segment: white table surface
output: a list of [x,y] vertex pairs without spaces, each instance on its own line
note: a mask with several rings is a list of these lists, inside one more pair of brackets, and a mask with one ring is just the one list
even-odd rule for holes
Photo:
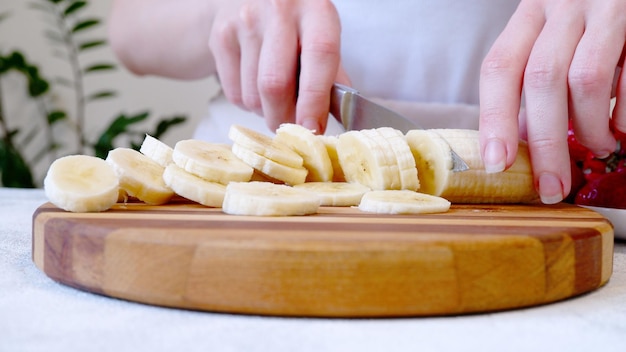
[[560,302],[537,307],[487,314],[449,317],[388,319],[319,319],[248,316],[179,310],[145,305],[96,295],[56,283],[35,267],[31,260],[31,224],[33,211],[46,200],[43,191],[0,188],[0,351],[295,351],[469,351],[626,351],[626,241],[616,241],[613,274],[608,284],[594,292]]

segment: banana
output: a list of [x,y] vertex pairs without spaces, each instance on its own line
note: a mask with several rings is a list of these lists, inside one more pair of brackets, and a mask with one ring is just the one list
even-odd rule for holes
[[50,166],[44,180],[44,190],[49,201],[56,206],[69,212],[98,212],[107,210],[118,201],[119,185],[118,178],[110,164],[99,158],[85,155],[72,155],[56,159]]
[[139,151],[153,160],[163,167],[167,167],[172,161],[173,148],[166,144],[156,138],[146,134],[144,139],[140,147]]
[[296,168],[279,163],[256,153],[247,148],[236,143],[232,145],[232,152],[245,163],[264,175],[290,185],[300,184],[305,182],[308,171],[302,166]]
[[408,190],[383,190],[381,191],[371,191],[364,194],[358,207],[360,211],[384,214],[419,214],[447,212],[452,204],[444,198]]
[[320,199],[315,195],[310,192],[285,185],[276,184],[267,182],[232,182],[227,185],[222,209],[226,214],[240,215],[263,216],[289,216],[315,214],[319,208]]
[[[514,164],[504,172],[488,174],[485,170],[480,153],[478,130],[448,129],[433,129],[431,130],[412,130],[407,133],[406,138],[414,156],[418,170],[421,192],[446,198],[453,203],[527,203],[536,201],[538,197],[534,187],[531,167],[527,144],[521,140],[519,144],[518,155]],[[467,163],[470,169],[462,172],[452,172],[451,147]]]
[[250,180],[250,181],[254,181],[269,182],[279,184],[284,184],[285,182],[275,179],[267,175],[266,175],[255,169],[254,170],[254,171]]
[[164,168],[156,162],[139,152],[133,149],[120,147],[109,151],[106,160],[113,168],[119,180],[119,185],[129,196],[134,197],[148,204],[157,205],[167,203],[175,193],[164,183],[163,176]]
[[323,142],[325,146],[331,162],[333,170],[333,182],[346,182],[345,176],[342,169],[338,159],[337,150],[338,137],[330,135],[317,135],[317,138]]
[[210,182],[186,171],[175,164],[170,164],[165,169],[163,173],[163,179],[166,185],[172,189],[177,194],[185,198],[209,207],[221,207],[223,202],[226,186],[216,182]]
[[239,125],[231,125],[228,136],[234,143],[243,147],[255,153],[280,164],[294,168],[299,168],[303,167],[303,158],[288,146],[284,144],[274,140],[270,137],[263,134]]
[[[104,211],[121,199],[135,198],[152,205],[167,203],[175,193],[206,206],[219,207],[225,204],[229,194],[227,185],[232,185],[226,213],[254,215],[301,215],[316,212],[319,206],[358,206],[363,211],[383,213],[416,213],[446,211],[452,203],[530,203],[539,200],[534,187],[527,144],[520,140],[517,161],[503,173],[487,174],[480,156],[478,131],[454,129],[413,130],[404,135],[399,131],[388,127],[342,133],[338,136],[318,136],[303,127],[292,124],[282,124],[274,139],[241,126],[233,125],[228,136],[235,142],[232,146],[193,140],[179,141],[173,149],[152,136],[146,135],[139,152],[128,148],[117,148],[110,151],[105,161],[93,157],[78,155],[57,159],[50,167],[44,181],[45,191],[50,201],[62,209],[75,212]],[[471,169],[463,172],[452,172],[451,148],[466,161]]]
[[382,127],[375,130],[389,143],[389,144],[395,156],[395,159],[398,165],[401,188],[402,189],[417,191],[419,188],[419,180],[415,160],[404,135],[401,131],[388,127]]
[[276,131],[276,135],[273,140],[288,146],[302,157],[303,161],[303,165],[308,171],[306,182],[325,182],[332,181],[333,177],[333,167],[325,145],[311,130],[296,124],[286,123],[280,125]]
[[298,185],[295,185],[294,188],[306,190],[316,194],[320,199],[320,206],[337,206],[341,207],[354,206],[358,206],[363,195],[370,190],[368,187],[357,183],[337,182],[309,182]]
[[253,172],[253,168],[241,160],[227,147],[221,144],[216,144],[198,140],[187,139],[177,142],[174,148],[172,157],[175,164],[190,173],[211,182],[226,184],[230,182],[245,182],[250,180]]
[[346,181],[352,183],[359,183],[368,187],[373,190],[381,190],[390,189],[394,180],[399,176],[394,174],[398,169],[393,169],[393,165],[389,165],[386,155],[381,146],[372,139],[367,136],[361,131],[354,130],[343,133],[338,137],[337,148],[337,152],[340,165],[344,173]]
[[390,143],[379,133],[377,129],[365,129],[360,131],[363,134],[374,142],[377,147],[376,150],[380,151],[384,154],[384,159],[391,170],[388,175],[389,179],[389,183],[386,189],[401,189],[401,185],[399,169],[395,154],[391,147]]

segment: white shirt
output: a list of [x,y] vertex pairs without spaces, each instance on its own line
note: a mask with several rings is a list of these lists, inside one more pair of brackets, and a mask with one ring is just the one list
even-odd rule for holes
[[[485,55],[510,18],[520,0],[439,0],[435,1],[397,0],[391,2],[376,0],[334,0],[342,23],[341,45],[342,62],[352,82],[354,88],[412,119],[425,128],[448,127],[477,129],[478,125],[478,87],[480,66]],[[199,125],[194,137],[228,144],[227,132],[231,124],[243,124],[265,134],[271,134],[263,119],[257,115],[238,109],[221,96],[211,102],[208,115]],[[341,126],[330,116],[326,134],[336,134],[342,131]]]

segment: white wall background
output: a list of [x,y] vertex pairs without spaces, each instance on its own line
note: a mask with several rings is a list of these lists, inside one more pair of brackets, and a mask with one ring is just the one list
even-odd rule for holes
[[[214,79],[207,79],[199,81],[177,81],[154,77],[140,77],[132,75],[121,66],[108,46],[87,51],[80,56],[84,64],[99,62],[112,62],[118,65],[117,71],[89,74],[84,78],[87,92],[103,89],[112,89],[117,91],[118,97],[98,101],[87,105],[86,133],[89,140],[94,140],[113,118],[120,113],[134,114],[144,110],[151,110],[151,116],[145,129],[152,130],[157,119],[182,114],[188,117],[187,123],[172,128],[162,140],[173,146],[176,141],[191,137],[196,124],[205,113],[208,101],[217,90],[218,85]],[[43,1],[41,0],[0,0],[0,13],[9,12],[9,17],[0,22],[0,51],[4,54],[16,50],[23,52],[29,61],[37,65],[41,70],[42,75],[48,79],[57,76],[70,77],[68,63],[53,55],[53,47],[44,35],[44,30],[55,27],[43,12],[30,8],[29,4]],[[35,129],[41,118],[36,106],[25,94],[24,78],[16,73],[11,75],[0,76],[4,113],[12,128],[19,127],[25,131]],[[84,38],[97,39],[106,38],[106,19],[110,10],[111,0],[93,0],[86,9],[82,10],[83,16],[93,16],[103,19],[105,23],[97,28],[87,30],[82,34]],[[65,89],[56,89],[56,103],[69,112],[73,112],[75,102],[73,92]],[[45,162],[37,167],[36,177],[39,181],[47,169]],[[65,153],[71,150],[72,146],[68,143]],[[29,150],[29,154],[34,154],[37,150]]]

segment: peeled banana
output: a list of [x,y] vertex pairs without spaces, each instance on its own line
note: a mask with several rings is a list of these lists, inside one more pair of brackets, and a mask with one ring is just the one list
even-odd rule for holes
[[390,188],[391,170],[383,153],[377,145],[369,138],[359,131],[350,131],[340,135],[337,145],[337,151],[340,164],[347,182],[355,183],[359,183],[375,190],[382,190]]
[[277,129],[274,141],[290,146],[293,150],[301,156],[303,160],[303,165],[308,171],[306,179],[307,182],[325,182],[332,181],[333,177],[333,166],[327,150],[322,140],[318,138],[313,132],[300,125],[287,123],[282,125]]
[[[474,130],[450,129],[434,129],[430,130],[414,130],[407,132],[406,138],[416,162],[420,183],[420,192],[442,197],[447,199],[453,203],[527,203],[536,201],[538,196],[533,183],[533,178],[527,144],[520,140],[517,159],[514,164],[504,172],[498,173],[487,173],[481,158],[478,131]],[[462,172],[452,172],[451,148],[468,164],[470,169]]]
[[380,190],[378,191],[371,191],[364,194],[358,207],[360,211],[384,214],[414,214],[437,213],[448,211],[451,205],[450,201],[444,198],[408,190]]
[[[152,136],[146,135],[139,152],[128,148],[117,148],[110,151],[105,161],[89,156],[71,156],[58,159],[51,166],[44,181],[46,193],[52,203],[65,210],[79,212],[107,210],[118,200],[118,194],[127,195],[153,205],[167,203],[175,193],[205,206],[220,207],[228,214],[264,216],[283,216],[313,214],[321,206],[357,206],[361,211],[390,214],[410,214],[447,211],[452,203],[529,203],[539,199],[534,187],[528,148],[525,142],[520,142],[517,161],[503,173],[486,173],[480,155],[478,131],[453,129],[411,130],[406,135],[390,127],[346,132],[336,136],[318,136],[298,125],[283,124],[274,139],[235,124],[228,135],[233,141],[232,145],[215,144],[196,140],[181,140],[172,148]],[[455,151],[471,168],[466,171],[453,173],[451,151]]]
[[118,178],[110,164],[99,158],[85,155],[70,155],[55,160],[50,166],[44,180],[44,190],[49,201],[61,209],[73,212],[98,212],[107,210],[118,201],[119,185]]
[[175,193],[164,183],[163,176],[164,168],[156,162],[134,149],[120,147],[109,151],[106,160],[113,168],[119,181],[120,188],[124,190],[128,195],[136,198],[148,204],[157,205],[167,203]]
[[345,132],[340,135],[336,147],[339,163],[347,182],[360,183],[374,190],[406,189],[416,191],[419,187],[418,171],[411,151],[406,140],[400,131],[386,128]]
[[236,215],[265,216],[284,216],[307,215],[316,213],[320,205],[320,199],[314,194],[310,192],[285,185],[276,184],[267,182],[233,182],[227,185],[222,209],[225,213]]
[[346,182],[345,176],[338,159],[337,150],[338,137],[330,135],[319,135],[316,137],[323,142],[325,146],[330,159],[333,170],[333,182]]
[[277,163],[294,168],[299,168],[303,167],[303,158],[288,146],[278,141],[274,140],[270,137],[245,127],[238,125],[231,125],[228,136],[234,144],[238,145],[252,152]]
[[358,183],[336,182],[307,182],[293,186],[296,188],[309,191],[320,197],[320,206],[341,206],[339,207],[355,206],[359,205],[361,199],[366,192],[371,190],[367,187]]
[[419,189],[419,184],[418,173],[413,155],[403,133],[401,131],[387,127],[377,128],[376,130],[388,143],[395,157],[399,169],[400,185],[401,183],[400,189],[407,190],[411,190],[415,191]]
[[238,158],[228,147],[221,144],[216,144],[193,139],[177,141],[173,151],[172,158],[175,164],[186,171],[210,182],[215,182],[223,184],[227,184],[230,182],[246,182],[250,180],[253,172],[253,168]]
[[249,149],[236,143],[232,147],[232,152],[245,163],[253,168],[263,175],[265,175],[271,179],[275,179],[290,185],[300,184],[305,182],[308,170],[302,166],[298,167],[294,167],[279,163],[264,156],[256,153]]
[[173,148],[156,138],[150,135],[146,134],[144,139],[140,147],[139,151],[153,160],[163,167],[167,167],[172,161]]
[[181,168],[175,164],[170,164],[165,169],[163,175],[163,179],[166,185],[172,189],[175,193],[185,198],[209,207],[221,207],[223,202],[226,186],[216,182],[211,182],[190,173]]

